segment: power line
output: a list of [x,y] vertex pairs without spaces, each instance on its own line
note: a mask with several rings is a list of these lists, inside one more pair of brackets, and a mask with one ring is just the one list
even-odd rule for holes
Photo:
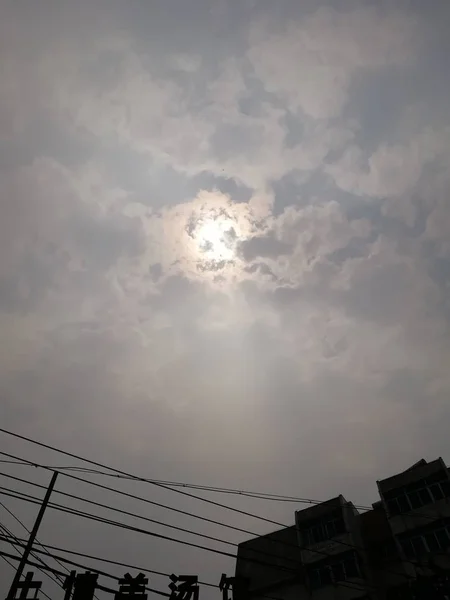
[[[10,435],[17,438],[64,455],[71,457],[104,469],[108,469],[114,473],[131,480],[140,481],[154,485],[201,501],[210,504],[241,514],[267,522],[285,528],[289,526],[273,520],[226,505],[173,488],[154,480],[140,477],[83,457],[79,455],[62,450],[55,447],[4,429],[0,427],[0,432]],[[306,550],[329,557],[330,554],[309,548],[302,548]],[[154,535],[182,543],[187,544],[189,543],[179,540],[174,540],[158,534],[148,533]],[[362,550],[354,545],[343,542],[338,542],[351,548]],[[43,466],[37,465],[31,461],[25,461],[34,466]],[[207,549],[198,545],[192,545],[195,547]],[[215,552],[224,553],[220,551],[208,549]],[[12,456],[2,452],[1,454],[12,457]],[[318,501],[309,500],[313,503]],[[326,504],[325,501],[319,504]],[[265,536],[256,536],[260,538]]]
[[[119,509],[78,496],[61,491],[55,490],[55,492],[68,497],[122,514],[157,524],[166,527],[172,528],[192,535],[196,535],[207,539],[235,547],[239,549],[239,544],[183,528],[145,517],[144,516]],[[45,488],[45,486],[24,480],[23,479],[1,473],[3,475],[9,478],[41,488]],[[276,554],[254,549],[251,552],[272,558],[278,558]],[[290,544],[286,542],[279,541],[275,541],[276,544],[292,547],[297,550],[306,549],[298,545]],[[331,555],[322,551],[311,549],[307,549],[311,552],[316,553],[322,556],[328,557]],[[353,545],[342,542],[342,543],[352,549],[363,550]],[[61,506],[50,502],[49,507],[59,507]],[[292,558],[287,559],[297,565],[298,561]],[[35,500],[37,498],[12,490]],[[75,510],[70,507],[64,507],[69,511]],[[80,511],[83,515],[88,514]],[[265,566],[273,566],[271,563],[268,565]],[[13,491],[8,489],[5,491]]]
[[113,472],[123,476],[123,475],[136,481],[140,481],[166,489],[182,495],[196,499],[203,502],[223,508],[227,510],[262,520],[280,527],[280,523],[245,511],[216,502],[210,499],[200,497],[158,482],[154,480],[143,478],[103,464],[57,448],[52,446],[7,430],[0,428],[0,432],[26,441],[53,451],[87,463]]
[[[48,506],[65,513],[83,517],[91,520],[129,530],[154,537],[204,550],[232,558],[236,558],[236,556],[220,550],[195,544],[182,540],[180,540],[152,532],[120,522],[82,511],[50,502]],[[11,497],[34,503],[39,503],[39,499],[28,494],[0,487],[0,490],[5,490],[4,494]],[[147,520],[145,517],[119,509],[115,509],[111,507],[63,492],[57,492],[69,497],[119,512],[131,516]],[[278,569],[290,573],[297,573],[293,568],[279,566],[256,559],[240,557],[240,560]],[[278,544],[292,547],[301,550],[305,550],[327,557],[333,556],[328,553],[299,545],[289,544],[285,542],[274,540]],[[394,575],[404,577],[410,580],[415,578],[411,575],[397,571],[385,567],[381,570]],[[336,542],[354,550],[364,551],[364,549],[352,544],[347,543],[336,540]],[[273,558],[279,558],[274,554],[252,549],[252,553],[261,554]],[[229,542],[208,536],[203,536],[219,542],[229,544],[238,548],[239,544]],[[183,529],[186,533],[197,535],[203,535],[192,531]],[[39,484],[30,483],[39,487],[46,487]],[[295,559],[288,559],[297,564],[300,565]],[[414,565],[414,561],[406,561]],[[338,585],[343,585],[341,581]]]
[[[140,567],[122,562],[102,558],[52,546],[48,546],[52,549],[69,554],[113,565],[135,570],[146,573],[170,578],[170,574],[148,569],[149,568]],[[98,569],[71,561],[62,557],[59,557],[60,560],[74,566],[98,573],[106,577],[109,577],[118,581],[120,579]],[[197,584],[209,587],[221,589],[219,585],[199,580]],[[258,597],[264,598],[268,600],[282,600],[281,598],[265,595],[258,594]],[[156,593],[163,596],[169,596],[169,594],[146,587],[146,590]],[[97,586],[103,590],[112,593],[116,591],[105,588],[102,586]],[[28,562],[29,565],[36,566],[35,563]],[[0,557],[7,553],[0,552]],[[4,539],[7,543],[11,543],[10,541]],[[40,552],[45,554],[45,552],[39,551]],[[9,556],[13,558],[11,555],[6,555]]]
[[[0,558],[2,558],[15,572],[16,568],[12,563],[7,557],[0,553]],[[42,590],[39,592],[49,600],[52,600],[50,596],[45,592]],[[20,560],[20,557],[17,557],[17,560]]]
[[[0,500],[0,505],[9,513],[11,517],[15,519],[30,536],[31,532],[21,520],[2,502]],[[65,569],[68,574],[70,574],[70,570],[54,556],[52,556],[53,560],[58,564],[64,569]],[[48,551],[46,547],[39,541],[36,536],[35,542],[42,548],[47,551]],[[44,562],[39,559],[39,557],[35,557],[46,566]],[[94,597],[97,600],[99,600],[95,594]],[[35,550],[30,554],[34,555]],[[45,486],[40,486],[45,489]],[[62,586],[62,582],[58,582],[61,584]]]
[[[218,525],[245,533],[256,538],[266,537],[251,531],[233,526],[222,522],[207,518],[159,503],[137,496],[120,491],[110,487],[106,486],[65,473],[61,474],[72,479],[79,481],[129,497],[140,500],[147,503],[152,504],[199,519]],[[196,535],[198,535],[228,544],[228,542],[189,530],[186,532]],[[277,545],[283,545],[298,549],[299,545],[290,544],[286,542],[277,541]],[[311,549],[310,551],[327,557],[330,556],[328,553]],[[50,470],[51,468],[37,463],[33,463],[34,467]],[[283,528],[289,528],[290,526],[274,521],[269,521]],[[19,478],[2,473],[4,476],[21,481],[26,483],[30,483]],[[164,526],[179,529],[180,528],[153,520],[152,521]],[[338,542],[344,545],[353,548],[357,547],[343,542]],[[78,500],[86,501],[86,499],[77,497]],[[31,483],[40,487],[45,487],[38,484]],[[66,493],[55,490],[56,493]],[[112,508],[106,505],[106,508]],[[273,558],[275,555],[270,554]],[[239,544],[231,544],[237,546]],[[137,516],[133,514],[132,516]],[[182,529],[182,531],[187,531]]]
[[[200,520],[226,528],[257,537],[260,537],[260,534],[235,526],[199,515],[194,513],[173,507],[133,494],[126,492],[85,479],[63,472],[60,474],[74,480],[79,481],[98,488],[102,489],[152,505],[162,508]],[[46,470],[53,471],[52,467],[51,467],[37,463],[32,463],[32,461],[28,461],[23,464],[27,464],[36,468],[41,468]],[[287,526],[279,524],[283,527],[287,527]]]
[[[226,540],[170,524],[134,513],[120,509],[66,492],[55,490],[55,493],[83,502],[122,514],[136,518],[162,526],[193,535],[199,536],[209,540],[239,548],[239,544]],[[0,473],[0,475],[40,488],[45,489],[45,486],[3,473]],[[256,553],[275,558],[274,554],[261,551],[256,551]],[[297,563],[293,558],[292,561]],[[291,545],[296,548],[298,546]]]
[[[120,580],[120,578],[103,571],[97,568],[89,567],[59,556],[59,560],[75,567],[88,571],[94,572],[105,577],[118,581]],[[146,586],[146,590],[161,596],[170,597],[170,594]],[[110,593],[115,594],[116,590],[97,584],[97,589]],[[60,575],[64,575],[64,573],[50,567],[41,567],[41,569]],[[20,558],[0,550],[0,556],[5,556],[13,560],[20,560]],[[31,561],[27,561],[27,565],[39,568],[39,565]],[[43,554],[48,554],[41,550],[36,551]],[[2,539],[8,543],[11,543],[8,539]],[[25,546],[24,542],[21,546]]]
[[[157,571],[118,561],[103,558],[83,553],[54,546],[47,545],[48,548],[55,551],[80,557],[95,561],[102,562],[112,565],[135,570],[153,575],[156,575],[169,578],[170,574],[168,573]],[[199,581],[199,585],[203,585],[209,587],[218,588],[219,585],[207,582]],[[74,564],[62,557],[57,557],[62,561],[72,564]],[[87,570],[96,571],[92,567],[82,566]],[[8,543],[11,543],[8,539],[2,539]],[[21,543],[25,543],[23,539]]]
[[[64,512],[121,528],[123,528],[140,533],[201,549],[233,558],[237,558],[233,555],[220,550],[199,545],[154,533],[149,531],[96,515],[68,507],[64,507],[55,503],[51,502],[48,507]],[[120,513],[147,520],[145,517],[117,509],[70,494],[63,492],[57,492],[69,497],[116,511]],[[22,492],[17,492],[6,488],[7,492],[12,492],[19,495],[14,495],[6,492],[6,495],[34,503],[39,502],[39,499]],[[303,549],[328,557],[333,556],[321,551],[291,544],[275,541],[277,543],[290,546],[300,550]],[[241,557],[241,560],[254,563],[265,566],[274,567],[273,563],[266,563],[260,560]],[[389,569],[385,567],[383,570],[392,574],[410,579],[415,579],[410,575]],[[253,553],[263,554],[272,558],[277,558],[277,555],[252,549]],[[365,550],[355,545],[342,542],[336,541],[354,550]],[[291,568],[278,566],[277,569],[292,573],[297,572]],[[228,543],[236,547],[240,545],[215,538],[204,536],[222,543]],[[190,530],[182,530],[188,533],[198,535],[198,533]],[[46,487],[39,484],[31,484],[40,487]],[[414,561],[405,561],[414,565]],[[293,559],[289,559],[296,563],[298,562]],[[338,585],[344,585],[341,581]],[[25,483],[32,483],[23,480]]]
[[[49,502],[48,507],[65,513],[83,517],[87,519],[114,526],[132,531],[160,539],[173,542],[203,550],[231,558],[236,559],[236,555],[229,552],[174,538],[153,532],[134,526],[79,510],[71,507],[67,507],[53,502]],[[6,496],[35,504],[40,503],[40,499],[31,495],[6,488],[0,487],[1,493]],[[273,564],[261,561],[257,559],[244,559],[264,566],[273,566]],[[270,558],[276,555],[269,554]],[[323,553],[327,557],[331,555]],[[290,573],[293,569],[287,569]]]
[[[182,528],[144,517],[144,516],[119,509],[80,497],[75,495],[56,490],[55,492],[74,499],[123,514],[171,528],[218,542],[233,546],[239,549],[239,544],[217,538]],[[23,483],[28,483],[34,486],[45,489],[45,486],[19,478],[1,473],[0,474]],[[252,552],[272,558],[277,558],[276,554],[253,549]],[[341,544],[354,550],[364,551],[364,549],[349,543],[338,541]],[[286,542],[276,541],[277,544],[284,545],[296,549],[305,549],[298,545],[290,544]],[[400,573],[396,571],[388,570],[392,574],[410,577],[405,574]],[[298,565],[298,561],[292,558],[288,560]],[[320,554],[329,557],[328,553],[317,551]],[[314,552],[314,550],[308,550]]]
[[[202,520],[247,534],[257,538],[263,538],[267,536],[244,529],[198,515],[149,500],[145,498],[131,494],[94,482],[66,473],[61,473],[66,477],[128,497],[161,507]],[[208,538],[221,543],[229,544],[229,542],[189,530],[186,530],[150,519],[150,521],[155,522],[160,525],[188,532],[188,533]],[[336,539],[336,543],[355,550],[364,551],[364,549],[352,544]],[[302,549],[300,545],[276,540],[275,544],[286,546],[297,549]],[[26,483],[43,488],[45,487],[4,473],[0,473],[7,477]],[[327,557],[331,555],[325,552],[303,547],[303,549],[323,555]],[[37,463],[33,463],[33,467],[46,469],[51,471],[50,467]],[[404,576],[410,578],[410,576],[391,570],[392,574]],[[273,522],[281,527],[286,528],[292,527],[279,523]],[[77,500],[93,503],[83,498],[75,497]],[[139,515],[131,514],[131,515],[140,518],[144,518]],[[276,557],[273,554],[263,553],[272,557]],[[21,460],[32,463],[30,461],[17,457]],[[66,493],[55,490],[56,493]],[[111,509],[110,505],[105,507]],[[237,544],[231,544],[231,545],[240,546]],[[102,506],[98,502],[97,505]],[[326,505],[326,502],[321,503]]]
[[[13,464],[20,464],[53,471],[57,469],[75,470],[89,474],[98,474],[123,479],[148,483],[210,504],[284,528],[288,528],[289,526],[256,514],[245,511],[179,490],[168,487],[159,481],[128,474],[119,470],[73,454],[0,428],[0,431],[46,448],[65,455],[112,470],[113,474],[103,472],[91,469],[86,469],[79,467],[55,467],[41,464],[2,451],[0,454],[18,460]],[[127,495],[134,498],[160,506],[169,510],[179,512],[183,511],[136,496],[87,480],[81,479],[63,472],[66,477],[71,477],[92,485]],[[184,512],[184,514],[253,535],[257,537],[263,537],[259,534],[255,534],[217,521],[207,519],[194,514]],[[283,497],[287,500],[318,505],[325,505],[335,500],[333,499],[325,501],[307,499],[294,499],[294,497]],[[194,487],[208,491],[216,490],[231,491],[224,488],[212,488],[172,482],[171,485]],[[413,517],[434,520],[430,515],[413,512],[403,512],[398,514]],[[356,509],[365,510],[372,510],[372,507],[352,504]],[[244,492],[244,494],[254,494],[250,497],[258,498],[259,496],[252,492]]]
[[[174,488],[167,487],[152,480],[148,480],[137,476],[130,476],[129,479],[136,481],[140,481],[161,487],[179,494],[193,498],[228,510],[266,522],[270,524],[282,527],[287,527],[286,525],[267,518],[220,503],[218,503],[209,499],[200,497]],[[54,470],[46,466],[37,464],[32,461],[28,461],[30,465],[47,469]],[[4,455],[13,456],[6,453],[0,452]],[[43,445],[39,442],[34,442],[39,445]],[[54,450],[56,451],[65,453],[65,451]],[[67,476],[70,476],[66,473],[61,473]],[[80,458],[80,460],[88,460],[86,459]],[[0,427],[0,432],[3,431]],[[327,504],[324,502],[320,504]]]
[[[15,546],[22,546],[21,541],[4,525],[0,523],[0,529],[12,538],[16,542],[8,542]],[[59,579],[59,575],[50,575],[49,573],[42,569],[42,567],[37,566],[37,568],[41,570],[47,577],[51,579],[52,582],[58,585],[62,585],[62,583]],[[34,555],[34,552],[29,553],[45,567],[48,568],[48,565],[39,557]],[[20,561],[20,555],[18,559]],[[46,595],[48,599],[48,597],[45,593],[44,595]]]
[[[128,564],[123,562],[106,559],[74,551],[61,548],[49,545],[47,546],[54,551],[62,552],[68,554],[85,558],[92,560],[101,562],[129,569],[133,569],[142,572],[165,577],[170,577],[170,574],[156,571],[134,565]],[[219,588],[219,584],[214,584],[209,582],[199,581],[199,585],[215,588]],[[258,596],[270,600],[282,600],[276,597],[258,594]],[[338,585],[342,585],[351,589],[359,591],[359,588],[351,585],[345,585],[345,582],[339,582]],[[80,566],[60,556],[58,558],[62,561],[76,566]],[[83,566],[83,568],[104,574],[102,571],[89,567]],[[45,552],[39,551],[39,553],[45,554]],[[365,591],[362,587],[360,591]]]
[[[201,517],[192,513],[188,513],[162,504],[153,502],[141,497],[126,493],[107,486],[106,486],[65,473],[61,473],[65,476],[98,487],[112,491],[119,494],[124,495],[152,504],[156,504],[165,508],[186,514],[195,518],[203,519],[218,525],[229,527],[256,537],[267,537],[260,534],[225,524],[221,522]],[[220,543],[224,543],[237,547],[240,545],[195,532],[191,530],[187,530],[149,519],[136,515],[132,513],[128,513],[129,515],[151,521],[164,526],[174,528],[195,535],[197,535],[211,539]],[[326,557],[331,556],[328,553],[318,550],[288,543],[280,541],[275,541],[279,545],[283,545],[292,547],[298,549],[303,549],[313,553],[319,554]],[[43,468],[48,470],[52,470],[50,467],[37,463],[12,455],[7,455],[20,460],[37,468]],[[279,526],[283,528],[290,528],[287,525],[274,521],[266,519],[263,517],[249,513],[244,513]],[[355,550],[363,551],[364,549],[349,543],[340,540],[336,540],[336,543]],[[111,507],[99,504],[100,503],[94,503],[83,498],[74,497],[79,500],[96,504],[102,507],[111,509]],[[408,575],[393,570],[389,571],[393,574],[407,577],[409,579],[412,577]],[[264,554],[274,558],[275,555],[256,550],[252,550],[257,553]],[[18,478],[4,474],[6,476],[27,483],[31,483]],[[44,487],[37,484],[31,484],[34,485],[38,485],[38,487]],[[66,494],[63,492],[56,492],[59,493]],[[40,442],[35,442],[40,445]],[[326,502],[321,503],[326,505]],[[7,453],[0,453],[5,455]]]
[[[316,505],[323,504],[324,501],[280,494],[257,492],[230,488],[226,488],[181,482],[153,479],[147,479],[146,482],[165,485],[171,487],[179,487],[222,494],[226,494],[278,502],[298,503]],[[63,471],[75,471],[126,480],[137,480],[134,476],[116,474],[98,470],[74,466],[61,465],[46,465],[46,467],[52,470]],[[31,461],[27,461],[23,460],[0,460],[0,463],[27,466],[35,466]],[[360,510],[371,510],[373,507],[361,505],[353,505]],[[0,452],[0,454],[6,455],[6,453]]]
[[[0,523],[0,529],[4,531],[8,535],[12,538],[18,543],[19,539],[19,538],[12,533],[4,524]],[[33,555],[33,552],[31,552],[32,556],[41,562],[42,565],[47,566],[45,562],[41,559],[40,558]],[[58,584],[61,584],[60,580],[59,582],[58,580]]]
[[10,566],[15,570],[15,568],[13,564],[9,561],[9,559],[4,556],[1,556],[2,559]]
[[[182,540],[177,539],[123,523],[88,513],[80,510],[62,506],[53,502],[49,502],[48,507],[67,514],[71,514],[85,518],[94,521],[142,534],[202,550],[234,559],[236,559],[236,555],[230,553],[225,551]],[[24,493],[0,487],[0,490],[7,490],[0,492],[4,495],[35,504],[40,504],[40,499]],[[254,563],[265,567],[269,567],[289,573],[298,574],[296,570],[287,567],[277,566],[272,563],[265,562],[261,560],[253,558],[241,558],[241,560]],[[308,549],[309,551],[329,557],[332,555],[318,550]],[[350,587],[343,582],[338,582],[339,586]],[[360,589],[355,587],[351,589]]]
[[[19,518],[2,502],[0,500],[0,506],[2,506],[22,527],[30,536],[31,532]],[[36,543],[44,549],[46,549],[44,545],[36,538]],[[64,565],[60,564],[61,567],[66,568]],[[45,486],[41,486],[41,487],[45,489]],[[67,568],[67,572],[70,573],[70,572]],[[58,562],[56,559],[54,561]]]
[[[239,548],[239,544],[210,536],[201,533],[171,525],[166,523],[147,518],[143,516],[106,505],[64,492],[55,489],[55,492],[71,498],[91,504],[130,516],[155,523],[167,527],[182,531],[189,534],[196,535],[221,543],[227,544],[237,548]],[[1,473],[1,475],[41,488],[45,488],[45,486],[24,480],[23,479]],[[279,558],[275,554],[254,549],[251,552],[272,558]],[[65,508],[69,514],[77,514],[80,516],[86,516],[88,513],[67,507]],[[302,548],[301,546],[279,541],[275,541],[276,544],[288,546],[297,550]],[[101,522],[105,522],[111,524],[117,524],[117,522],[100,518],[96,515],[89,515],[88,518],[93,517],[97,520],[101,519]],[[320,550],[309,549],[309,551],[319,554],[322,556],[328,557],[331,555]],[[48,507],[62,510],[61,506],[51,502]],[[211,551],[215,551],[212,549],[196,545],[196,547]],[[353,549],[358,549],[357,547],[350,544],[343,544]],[[165,538],[173,541],[177,541],[180,543],[184,543],[183,541],[170,538]],[[269,566],[273,567],[273,563],[262,563],[265,566]],[[35,498],[21,492],[17,492],[35,500]],[[298,564],[297,560],[288,558],[292,563]],[[134,529],[135,531],[152,534],[143,530]],[[249,532],[252,536],[261,537],[252,532]],[[292,572],[292,570],[287,567],[283,569]],[[261,564],[261,561],[252,561],[260,564]],[[241,559],[242,560],[251,561],[251,559]],[[86,481],[79,478],[75,478],[81,481]],[[236,557],[227,553],[227,556]],[[124,524],[120,524],[122,527]]]

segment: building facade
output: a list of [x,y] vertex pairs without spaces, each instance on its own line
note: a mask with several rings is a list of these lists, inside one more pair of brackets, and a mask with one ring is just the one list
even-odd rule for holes
[[235,600],[259,599],[286,600],[372,599],[377,600],[450,600],[450,475],[444,461],[440,458],[431,462],[421,460],[406,471],[377,482],[380,499],[373,504],[371,510],[360,512],[342,496],[295,512],[295,525],[244,542],[239,546],[236,567],[236,579],[239,583],[234,594]]

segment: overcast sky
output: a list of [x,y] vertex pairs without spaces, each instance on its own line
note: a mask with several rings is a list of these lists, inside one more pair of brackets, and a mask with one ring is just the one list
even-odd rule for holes
[[[340,493],[359,504],[376,500],[376,481],[424,457],[449,459],[450,325],[450,79],[448,73],[450,6],[445,0],[345,1],[289,0],[0,0],[0,421],[4,427],[149,477],[325,499]],[[192,572],[214,583],[235,567],[232,560],[103,526],[92,527],[48,512],[41,537],[45,541],[164,571]],[[276,527],[148,487],[128,484],[125,489],[262,533]],[[136,503],[132,510],[236,542],[247,536]],[[297,506],[214,496],[218,500],[291,524]],[[7,451],[61,465],[69,461],[1,436],[0,446]],[[6,498],[4,502],[30,525],[36,510]],[[16,467],[9,472],[46,483],[49,475]],[[21,528],[0,509],[0,520],[22,536]],[[0,563],[0,583],[7,584],[12,570]],[[120,499],[98,493],[96,497],[127,507]],[[163,590],[168,583],[157,576],[151,583]]]

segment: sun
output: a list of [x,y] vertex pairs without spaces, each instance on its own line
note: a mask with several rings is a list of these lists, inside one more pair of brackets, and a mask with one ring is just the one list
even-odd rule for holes
[[230,260],[234,257],[236,236],[235,224],[231,219],[219,217],[214,218],[208,218],[199,222],[195,229],[194,237],[199,251],[205,256],[216,261],[225,260]]

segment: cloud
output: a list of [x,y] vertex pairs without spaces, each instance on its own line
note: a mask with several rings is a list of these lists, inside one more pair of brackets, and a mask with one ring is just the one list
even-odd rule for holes
[[348,100],[348,92],[351,79],[358,70],[378,68],[405,63],[411,59],[414,46],[415,23],[410,15],[398,13],[383,14],[378,10],[362,6],[349,11],[339,11],[329,7],[322,7],[298,21],[283,22],[274,28],[272,19],[255,24],[251,33],[251,46],[248,54],[256,73],[264,83],[267,90],[282,97],[293,111],[300,109],[305,113],[315,118],[331,118],[339,115]]
[[[10,428],[152,477],[325,498],[342,493],[356,502],[369,503],[376,497],[375,481],[423,455],[432,458],[449,452],[447,436],[450,346],[448,176],[449,140],[444,90],[447,44],[442,11],[426,11],[402,2],[402,9],[365,3],[294,4],[281,0],[276,9],[269,3],[218,3],[212,12],[203,0],[192,0],[181,7],[169,0],[158,11],[144,3],[123,8],[120,2],[100,0],[71,7],[47,2],[26,11],[11,1],[0,24],[2,83],[0,94],[0,324],[4,342],[0,350],[0,420]],[[150,548],[157,570],[195,572],[208,581],[233,568],[233,562],[146,541],[130,534],[129,542],[101,527],[91,535],[100,555],[142,563]],[[174,505],[248,528],[248,519],[154,488],[155,497]],[[44,537],[69,547],[69,539],[83,541],[76,526],[50,515]],[[291,507],[239,499],[235,505],[291,523]],[[191,522],[160,509],[161,519],[194,527]],[[207,534],[224,536],[222,529],[199,523]],[[8,442],[12,452],[28,454],[29,448]],[[42,449],[32,459],[57,462]]]
[[201,58],[200,56],[185,54],[177,54],[172,56],[170,61],[174,68],[183,72],[188,73],[194,73],[200,69],[201,65]]
[[276,258],[283,254],[289,254],[292,249],[289,245],[282,242],[276,239],[272,236],[264,236],[266,237],[259,236],[243,241],[240,246],[240,250],[245,261],[251,261],[258,257],[261,258],[267,257]]
[[450,225],[448,209],[448,205],[450,189],[450,183],[445,176],[443,181],[441,180],[436,187],[436,191],[434,201],[426,222],[426,229],[424,235],[425,239],[432,241],[436,244],[437,250],[437,254],[442,257],[449,258],[450,256],[449,236],[450,232]]
[[405,145],[381,145],[369,158],[366,165],[362,151],[356,147],[349,147],[338,162],[329,166],[327,170],[335,179],[338,186],[362,196],[377,197],[396,197],[411,193],[416,186],[425,168],[429,165],[447,159],[449,145],[448,130],[434,131],[428,129],[415,136]]

